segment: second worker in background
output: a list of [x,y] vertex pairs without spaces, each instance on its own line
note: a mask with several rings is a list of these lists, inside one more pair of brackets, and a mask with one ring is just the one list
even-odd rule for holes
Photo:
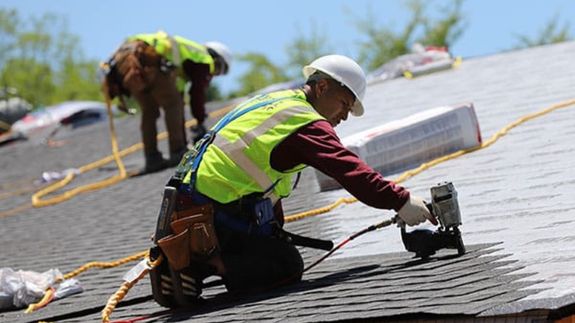
[[[230,51],[224,44],[217,42],[208,42],[203,45],[179,36],[171,36],[162,31],[152,34],[139,34],[129,37],[116,51],[106,65],[104,87],[110,99],[118,97],[120,110],[127,111],[125,97],[133,97],[138,103],[142,111],[141,130],[144,149],[145,165],[140,174],[155,172],[170,167],[176,166],[187,149],[187,144],[184,123],[184,93],[187,82],[191,83],[189,87],[190,103],[192,116],[197,120],[197,124],[193,129],[192,140],[196,141],[205,134],[204,121],[206,117],[205,107],[206,93],[213,76],[227,74],[232,56]],[[160,117],[160,107],[164,110],[165,120],[169,142],[169,159],[165,159],[158,148],[156,120]]]

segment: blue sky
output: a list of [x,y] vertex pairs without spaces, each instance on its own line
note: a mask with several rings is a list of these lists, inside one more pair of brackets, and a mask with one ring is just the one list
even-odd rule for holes
[[[378,25],[401,29],[410,14],[401,0],[294,0],[288,1],[256,0],[164,1],[134,0],[0,0],[0,7],[17,9],[23,19],[51,12],[67,18],[69,31],[79,36],[81,40],[81,49],[86,57],[103,60],[129,35],[144,32],[154,32],[160,29],[200,42],[215,40],[225,42],[234,53],[258,52],[266,55],[273,62],[280,65],[287,63],[286,48],[288,43],[308,30],[315,24],[320,32],[326,36],[331,49],[335,52],[357,58],[357,43],[364,39],[355,26],[358,17],[366,17],[368,10],[378,19]],[[517,43],[517,35],[535,36],[553,16],[558,15],[562,26],[568,22],[571,35],[575,37],[575,0],[466,0],[463,7],[467,27],[464,34],[451,49],[453,55],[465,57],[483,56],[509,49]],[[228,75],[214,79],[224,93],[237,88],[239,75],[245,71],[245,66],[236,63]],[[450,2],[445,0],[428,1],[430,14],[437,14],[437,8]]]

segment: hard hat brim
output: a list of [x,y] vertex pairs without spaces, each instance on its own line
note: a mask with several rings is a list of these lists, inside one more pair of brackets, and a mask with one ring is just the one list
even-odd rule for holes
[[359,117],[363,115],[364,113],[364,109],[363,105],[361,101],[357,99],[357,96],[354,104],[351,109],[351,114],[356,117]]
[[[358,117],[363,115],[364,113],[364,107],[362,103],[358,98],[357,93],[352,89],[346,86],[354,95],[355,97],[355,102],[351,109],[351,113],[354,117]],[[302,71],[304,76],[306,80],[314,73],[318,70],[318,69],[309,65],[305,65],[307,66],[304,66]],[[320,71],[325,73],[329,75],[335,80],[339,82],[341,82],[342,81],[336,78],[325,71],[319,69]]]

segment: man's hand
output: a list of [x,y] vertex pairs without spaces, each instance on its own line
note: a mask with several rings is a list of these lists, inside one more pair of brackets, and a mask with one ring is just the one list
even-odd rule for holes
[[117,106],[119,110],[129,115],[135,115],[136,112],[135,109],[133,109],[129,108],[125,98],[124,99],[123,95],[119,95],[119,101]]
[[410,195],[409,199],[402,208],[398,211],[398,215],[404,223],[405,222],[408,226],[418,225],[428,220],[433,224],[438,225],[437,221],[426,206],[423,199],[414,195]]
[[121,103],[118,106],[117,104],[118,109],[123,112],[128,114],[130,113],[127,107]]

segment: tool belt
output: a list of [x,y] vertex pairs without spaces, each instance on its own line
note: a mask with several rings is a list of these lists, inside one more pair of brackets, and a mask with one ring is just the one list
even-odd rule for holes
[[303,237],[282,230],[282,224],[275,217],[271,200],[255,196],[250,196],[229,204],[220,204],[196,192],[179,194],[176,188],[180,182],[176,180],[165,187],[164,195],[156,229],[154,240],[168,259],[171,267],[176,271],[189,266],[191,262],[207,262],[213,257],[219,256],[219,245],[215,230],[215,222],[232,230],[249,234],[254,234],[275,236],[297,245],[328,250],[334,245],[331,241]]
[[108,86],[108,94],[111,99],[120,96],[130,96],[130,91],[145,91],[150,88],[157,74],[161,71],[163,71],[162,67],[166,60],[161,55],[157,53],[153,47],[142,41],[130,41],[121,45],[108,62],[108,69],[105,80]]
[[167,186],[165,192],[156,232],[155,241],[165,255],[171,267],[177,271],[189,266],[192,261],[199,262],[207,262],[213,257],[217,256],[219,248],[214,226],[214,210],[212,204],[208,203],[201,205],[182,205],[177,192],[174,187]]
[[236,201],[226,204],[215,203],[216,215],[216,222],[224,225],[236,231],[241,231],[248,234],[272,235],[276,229],[283,225],[283,218],[279,218],[275,215],[272,202],[269,198],[264,198],[259,194],[252,194],[252,195],[244,197]]
[[218,243],[213,223],[213,207],[209,204],[200,206],[183,211],[175,211],[174,218],[170,225],[174,233],[158,240],[158,245],[166,256],[171,267],[177,271],[189,266],[192,261],[205,262],[215,255],[218,249]]
[[[273,207],[269,199],[262,198],[261,194],[253,194],[242,198],[231,203],[223,204],[213,202],[215,213],[214,220],[218,225],[222,225],[233,231],[241,232],[249,234],[272,236],[283,240],[297,246],[307,247],[324,250],[331,250],[333,247],[333,242],[329,240],[324,240],[307,237],[288,232],[283,229],[283,218],[278,219],[274,214]],[[203,197],[204,201],[210,199]],[[197,201],[197,193],[195,193]]]

